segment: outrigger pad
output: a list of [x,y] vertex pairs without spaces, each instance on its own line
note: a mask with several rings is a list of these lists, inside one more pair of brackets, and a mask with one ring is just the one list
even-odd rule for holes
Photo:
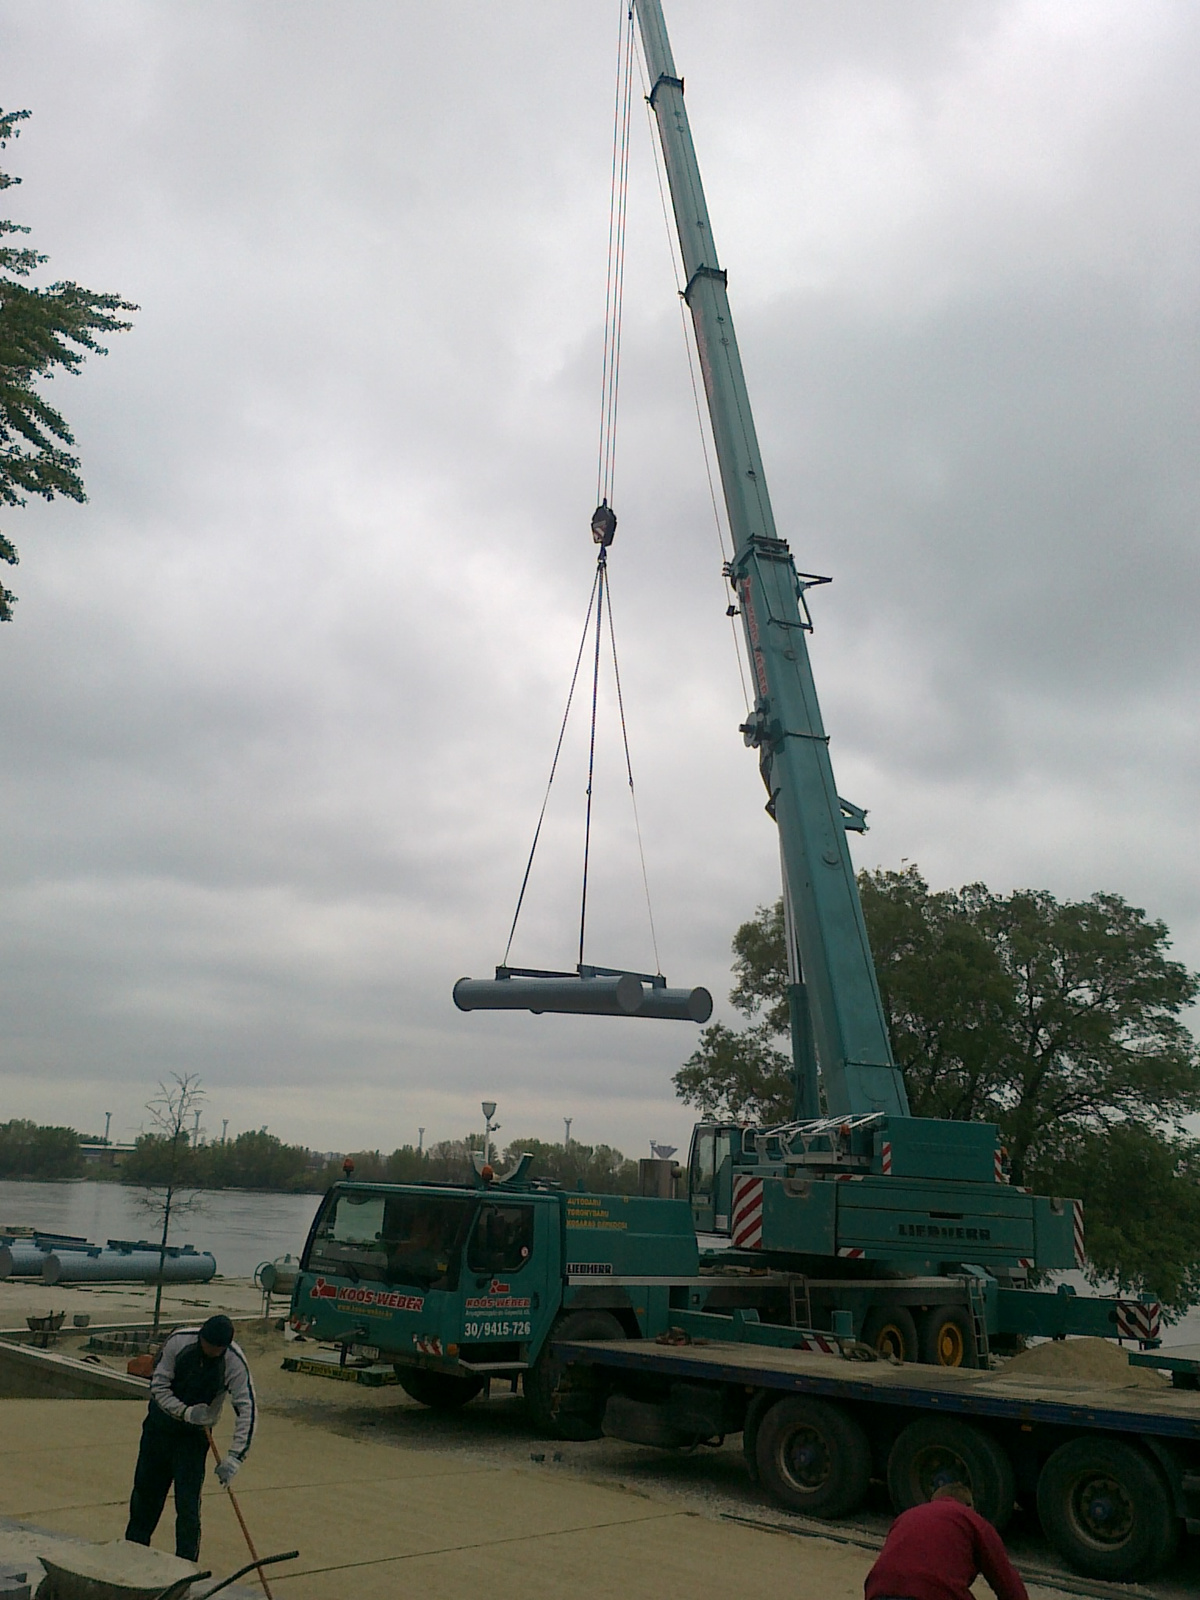
[[703,1023],[712,1015],[712,996],[705,988],[670,988],[663,977],[583,965],[574,973],[497,967],[495,980],[460,979],[453,988],[453,999],[459,1010],[528,1010],[536,1014],[551,1013],[645,1017]]

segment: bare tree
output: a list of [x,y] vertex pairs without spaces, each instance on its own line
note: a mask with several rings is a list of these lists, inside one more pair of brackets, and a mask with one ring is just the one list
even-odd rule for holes
[[153,1192],[148,1192],[143,1203],[161,1224],[159,1257],[152,1331],[156,1336],[159,1330],[166,1255],[172,1217],[198,1207],[199,1195],[180,1191],[191,1170],[192,1131],[187,1124],[192,1123],[197,1134],[200,1111],[206,1097],[197,1074],[175,1074],[168,1080],[159,1080],[159,1093],[146,1104],[158,1149],[159,1178]]

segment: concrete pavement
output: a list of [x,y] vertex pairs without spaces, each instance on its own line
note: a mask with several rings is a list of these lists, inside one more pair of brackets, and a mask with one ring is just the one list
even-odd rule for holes
[[[260,1554],[298,1547],[302,1558],[270,1579],[279,1600],[379,1600],[413,1592],[426,1600],[456,1600],[478,1590],[491,1600],[628,1599],[670,1591],[705,1592],[716,1583],[800,1600],[860,1600],[869,1554],[819,1539],[801,1541],[713,1520],[640,1494],[555,1473],[553,1466],[497,1467],[389,1444],[357,1441],[269,1414],[234,1488]],[[143,1408],[94,1401],[0,1401],[0,1516],[22,1525],[103,1542],[121,1536]],[[245,1562],[245,1546],[227,1498],[210,1476],[204,1499],[203,1565],[221,1577]],[[154,1543],[172,1549],[172,1509],[170,1503]]]

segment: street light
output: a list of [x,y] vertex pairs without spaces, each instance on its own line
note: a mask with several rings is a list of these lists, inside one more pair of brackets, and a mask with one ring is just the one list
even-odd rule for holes
[[482,1101],[481,1108],[485,1118],[484,1165],[490,1165],[490,1137],[492,1133],[499,1130],[500,1125],[493,1121],[498,1103],[490,1101]]

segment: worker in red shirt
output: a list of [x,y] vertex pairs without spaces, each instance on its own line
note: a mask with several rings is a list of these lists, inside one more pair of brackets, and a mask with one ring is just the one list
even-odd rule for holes
[[967,1485],[952,1482],[937,1489],[930,1501],[903,1512],[893,1523],[882,1550],[864,1585],[865,1600],[973,1600],[970,1586],[981,1573],[1000,1600],[1029,1600],[1024,1583],[1011,1563],[999,1534],[973,1507],[973,1497]]

